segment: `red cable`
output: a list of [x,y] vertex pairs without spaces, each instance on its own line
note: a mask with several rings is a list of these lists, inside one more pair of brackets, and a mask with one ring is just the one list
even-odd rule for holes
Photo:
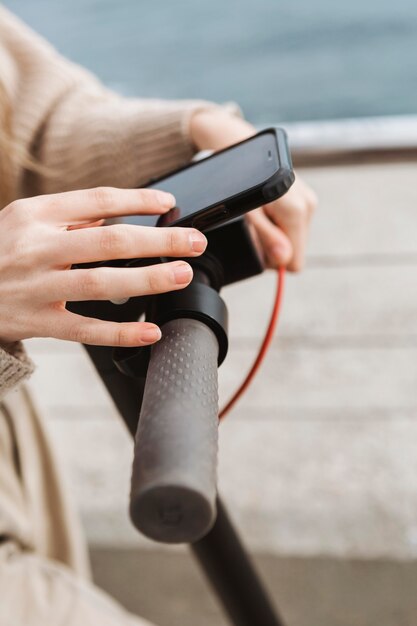
[[221,419],[228,413],[245,391],[252,381],[264,359],[272,341],[277,324],[281,308],[284,287],[285,269],[283,268],[278,268],[277,273],[277,286],[274,304],[271,316],[267,330],[257,356],[252,366],[245,379],[236,392],[219,413],[219,419]]

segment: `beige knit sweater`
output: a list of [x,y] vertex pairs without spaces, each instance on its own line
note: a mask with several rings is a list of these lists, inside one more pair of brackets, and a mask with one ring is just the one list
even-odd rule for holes
[[[205,101],[174,101],[125,99],[106,89],[88,72],[64,59],[49,45],[7,10],[0,6],[0,78],[12,103],[13,117],[13,133],[16,141],[53,172],[47,177],[33,174],[16,165],[14,172],[17,197],[104,185],[123,187],[135,187],[149,179],[189,162],[195,151],[189,135],[189,117],[196,110],[218,106]],[[33,372],[33,364],[27,356],[22,345],[19,341],[12,345],[0,347],[0,396]],[[234,104],[224,106],[238,113]]]

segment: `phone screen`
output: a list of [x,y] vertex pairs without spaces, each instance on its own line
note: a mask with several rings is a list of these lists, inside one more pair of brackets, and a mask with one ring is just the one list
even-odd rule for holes
[[[192,166],[166,177],[148,187],[170,192],[176,197],[176,207],[170,211],[171,217],[165,215],[162,222],[164,224],[184,218],[205,208],[218,204],[242,191],[260,184],[272,176],[279,168],[279,163],[276,136],[270,131],[256,136],[240,144],[213,156],[196,162]],[[123,218],[123,222],[153,226],[158,222],[159,216],[134,216]]]

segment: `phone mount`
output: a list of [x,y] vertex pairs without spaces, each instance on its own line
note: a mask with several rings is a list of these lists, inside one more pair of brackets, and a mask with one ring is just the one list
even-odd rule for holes
[[[161,325],[163,338],[152,347],[114,349],[104,346],[84,346],[131,433],[135,438],[135,450],[132,475],[130,514],[135,527],[152,539],[169,543],[188,542],[234,626],[283,626],[217,494],[216,479],[218,414],[217,368],[226,357],[228,346],[227,308],[219,293],[223,286],[260,274],[265,269],[245,219],[240,218],[207,233],[208,247],[202,256],[188,261],[193,266],[194,276],[192,283],[185,289],[156,296],[133,298],[122,304],[107,302],[86,302],[70,303],[71,310],[77,313],[111,321],[135,321],[145,314],[146,319]],[[131,260],[111,263],[118,265],[134,266],[142,262]]]

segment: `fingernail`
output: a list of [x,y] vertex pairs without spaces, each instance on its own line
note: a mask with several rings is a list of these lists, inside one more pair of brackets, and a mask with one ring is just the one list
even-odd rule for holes
[[147,343],[153,343],[161,339],[162,334],[160,329],[157,327],[153,327],[155,328],[149,328],[142,331],[141,336],[142,341],[146,342]]
[[158,198],[160,202],[161,205],[165,208],[172,208],[174,207],[176,202],[175,198],[171,193],[163,192],[158,192]]
[[174,266],[174,276],[176,284],[184,284],[189,283],[192,277],[192,270],[190,266],[186,263],[182,263]]
[[196,230],[190,233],[190,243],[191,247],[194,252],[202,253],[206,248],[207,244],[207,240],[205,236],[201,233]]

